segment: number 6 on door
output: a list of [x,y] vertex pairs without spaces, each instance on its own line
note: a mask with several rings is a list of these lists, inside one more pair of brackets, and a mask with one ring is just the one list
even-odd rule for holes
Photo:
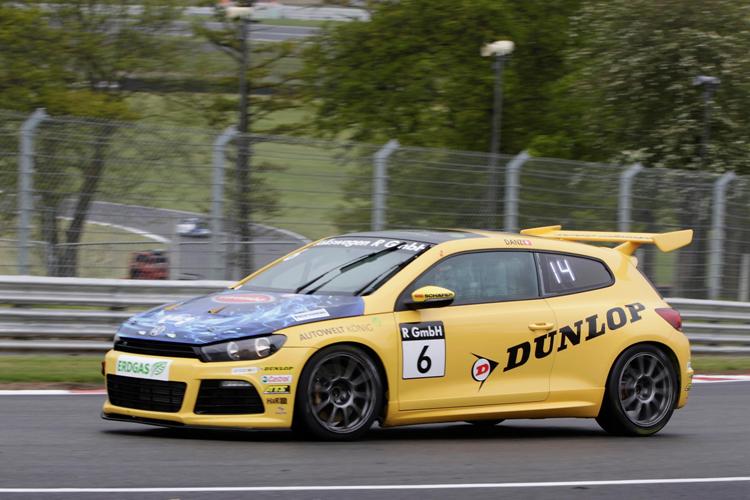
[[403,379],[441,377],[445,376],[445,332],[442,322],[426,322],[422,323],[403,323],[399,325],[402,343],[402,352],[403,356],[402,375]]

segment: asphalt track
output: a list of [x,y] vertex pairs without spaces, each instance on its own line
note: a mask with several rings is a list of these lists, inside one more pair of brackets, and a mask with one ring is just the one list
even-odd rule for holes
[[[131,231],[137,231],[150,235],[150,239],[158,239],[166,241],[171,251],[171,267],[173,271],[172,279],[208,279],[215,278],[209,271],[210,261],[208,251],[213,245],[210,239],[180,237],[176,235],[176,224],[183,219],[191,217],[205,217],[205,214],[191,212],[98,201],[92,203],[88,222],[119,226]],[[252,224],[253,237],[259,241],[254,253],[253,267],[258,268],[310,241],[300,235],[283,229],[261,224]],[[238,273],[226,269],[225,279],[239,278]],[[129,252],[134,250],[122,246],[120,251]],[[65,213],[71,215],[72,206],[68,206]],[[155,247],[163,246],[156,242]],[[101,232],[107,232],[105,227]]]
[[[287,431],[254,432],[198,431],[164,429],[99,420],[100,396],[0,396],[0,499],[104,498],[143,499],[321,498],[332,499],[417,498],[553,498],[557,499],[624,498],[750,498],[750,382],[696,385],[687,408],[676,412],[671,422],[660,434],[649,438],[618,438],[605,435],[592,420],[517,420],[486,430],[459,423],[374,430],[367,440],[353,443],[326,443],[302,441]],[[323,486],[331,489],[274,489],[292,486]],[[162,488],[155,491],[134,491],[130,488]],[[25,488],[26,492],[9,492],[9,488]],[[50,488],[73,488],[66,491],[46,491]],[[85,490],[93,488],[123,488],[118,490]],[[365,485],[365,489],[340,489]],[[393,489],[375,489],[390,484]],[[185,492],[173,488],[194,488]],[[667,479],[680,482],[649,481]],[[703,482],[684,482],[702,478]],[[257,492],[252,487],[267,487]]]

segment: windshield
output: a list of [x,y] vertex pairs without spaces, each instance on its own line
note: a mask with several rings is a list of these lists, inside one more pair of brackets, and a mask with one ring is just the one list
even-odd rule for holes
[[331,238],[318,242],[313,246],[291,254],[282,261],[243,284],[241,288],[250,288],[268,291],[293,293],[365,295],[373,291],[431,246],[421,242],[372,238]]

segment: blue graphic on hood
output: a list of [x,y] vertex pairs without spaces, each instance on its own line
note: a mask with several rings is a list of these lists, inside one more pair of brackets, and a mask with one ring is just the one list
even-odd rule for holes
[[306,295],[283,293],[258,292],[243,290],[228,290],[175,304],[162,306],[136,315],[121,325],[117,335],[121,337],[138,338],[192,344],[205,344],[219,341],[264,335],[286,327],[311,322],[362,315],[364,311],[364,303],[360,296]]

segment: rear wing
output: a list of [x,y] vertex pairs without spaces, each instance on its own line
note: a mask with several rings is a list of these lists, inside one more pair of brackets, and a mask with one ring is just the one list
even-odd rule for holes
[[693,237],[693,230],[683,230],[664,233],[603,232],[599,231],[563,231],[560,225],[525,229],[520,234],[545,238],[573,241],[607,242],[622,243],[614,249],[631,256],[637,248],[644,244],[653,244],[663,252],[670,252],[685,246],[691,242]]

